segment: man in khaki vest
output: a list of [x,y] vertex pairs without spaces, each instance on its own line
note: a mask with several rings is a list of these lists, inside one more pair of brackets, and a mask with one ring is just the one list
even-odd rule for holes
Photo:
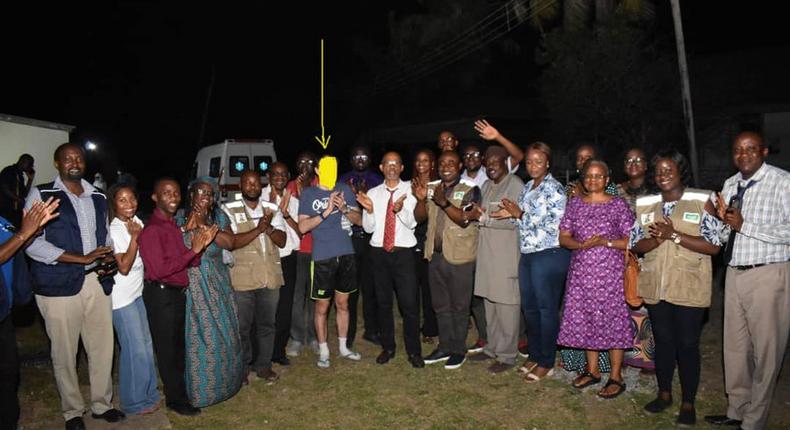
[[[238,310],[238,317],[245,365],[256,372],[257,376],[270,382],[276,381],[279,377],[271,368],[271,362],[275,331],[275,320],[279,297],[279,289],[284,283],[279,251],[286,244],[285,221],[276,204],[261,199],[262,189],[260,174],[256,171],[245,171],[240,178],[240,187],[243,200],[223,204],[223,210],[229,215],[232,230],[235,234],[257,231],[259,240],[253,240],[246,245],[233,251],[234,262],[231,268],[231,281],[234,289]],[[253,322],[255,323],[257,345],[254,363],[250,334]],[[247,381],[248,369],[243,380]]]
[[438,162],[440,180],[425,184],[418,181],[413,182],[413,191],[417,199],[414,215],[417,221],[429,220],[425,248],[425,258],[429,260],[429,276],[433,307],[436,313],[439,329],[439,347],[425,359],[426,365],[444,361],[446,370],[459,368],[465,361],[467,349],[465,343],[467,331],[470,302],[472,297],[478,232],[477,228],[469,228],[472,203],[480,203],[480,189],[474,184],[460,178],[461,162],[458,153],[447,151],[440,155]]

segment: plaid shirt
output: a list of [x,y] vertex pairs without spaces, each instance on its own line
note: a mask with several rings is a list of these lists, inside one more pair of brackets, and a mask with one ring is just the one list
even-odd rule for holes
[[[790,173],[779,168],[764,163],[750,179],[756,182],[745,191],[742,204],[743,225],[740,232],[736,233],[732,257],[730,266],[736,266],[784,262],[790,260]],[[749,181],[743,180],[740,172],[725,181],[722,192],[725,202],[729,202],[731,197],[737,193],[738,184],[745,186]],[[720,235],[723,241],[727,241],[731,227],[724,225]]]

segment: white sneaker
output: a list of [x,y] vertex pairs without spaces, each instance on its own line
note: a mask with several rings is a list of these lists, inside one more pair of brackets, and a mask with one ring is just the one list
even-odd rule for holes
[[345,358],[354,361],[360,361],[361,359],[361,354],[357,353],[359,352],[350,351],[345,355],[339,355],[343,358]]
[[302,343],[298,341],[292,340],[286,349],[286,355],[291,357],[295,357],[299,356],[303,347]]

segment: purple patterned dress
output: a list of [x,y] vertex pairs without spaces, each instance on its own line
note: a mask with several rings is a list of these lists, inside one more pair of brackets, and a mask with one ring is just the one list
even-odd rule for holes
[[[628,307],[624,299],[623,283],[624,261],[624,250],[602,247],[573,251],[567,279],[563,314],[557,343],[568,347],[591,350],[630,349],[633,345],[633,335]],[[634,218],[627,203],[618,196],[605,203],[586,203],[578,196],[569,202],[560,225],[560,231],[570,231],[576,241],[582,242],[595,235],[614,240],[628,237],[634,222]]]

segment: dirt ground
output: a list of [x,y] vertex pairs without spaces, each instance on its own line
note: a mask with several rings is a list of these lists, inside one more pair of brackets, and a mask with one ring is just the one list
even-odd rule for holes
[[[448,371],[437,365],[413,370],[406,360],[398,330],[398,351],[394,361],[382,366],[375,363],[378,347],[361,340],[354,347],[364,355],[361,362],[346,361],[336,355],[336,340],[329,342],[333,351],[331,368],[324,370],[316,368],[313,352],[305,351],[286,368],[275,365],[275,371],[282,373],[280,380],[274,383],[254,379],[229,401],[204,409],[200,416],[187,418],[165,411],[146,417],[132,417],[119,424],[110,425],[85,418],[89,429],[263,429],[337,428],[502,429],[663,429],[675,427],[677,403],[664,414],[647,415],[641,407],[655,396],[655,377],[642,375],[634,368],[624,372],[628,388],[625,394],[613,400],[602,400],[595,395],[598,388],[594,386],[580,391],[569,386],[574,374],[560,371],[553,377],[536,384],[525,384],[515,371],[491,376],[485,369],[488,364],[468,362],[458,370]],[[46,338],[38,323],[18,330],[21,354],[27,358],[22,368],[22,381],[19,393],[22,404],[22,429],[50,429],[63,428],[51,367],[46,358]],[[703,370],[697,402],[698,427],[711,428],[701,420],[704,415],[723,413],[725,409],[721,352],[722,336],[721,290],[717,288],[709,319],[703,331],[702,352]],[[786,365],[781,375],[773,401],[768,429],[790,429],[790,366]],[[80,370],[85,398],[88,399],[86,364],[83,359]],[[431,345],[423,345],[423,354],[431,353]],[[680,398],[678,381],[674,398]]]

